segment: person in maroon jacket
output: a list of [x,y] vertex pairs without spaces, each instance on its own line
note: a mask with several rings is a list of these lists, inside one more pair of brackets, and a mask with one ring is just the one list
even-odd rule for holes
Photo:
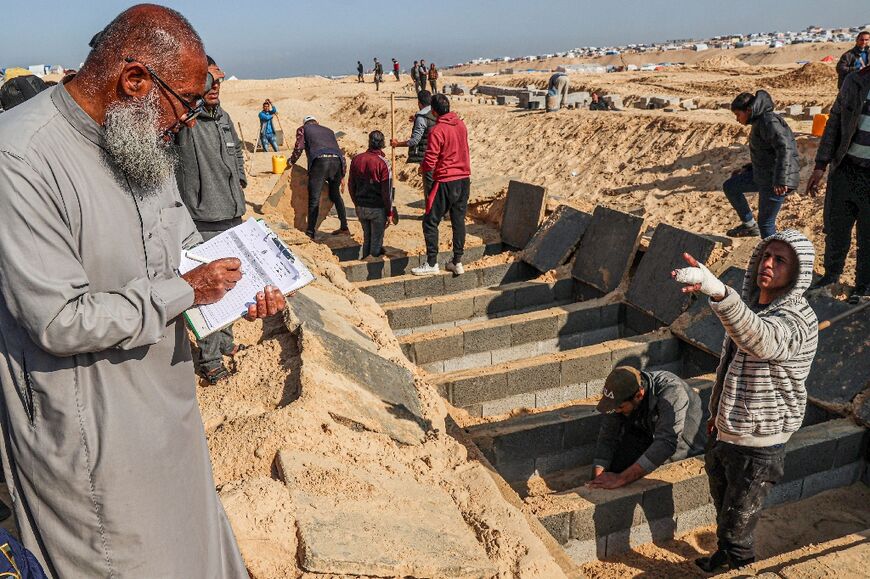
[[389,226],[389,217],[392,213],[391,176],[390,168],[383,152],[385,138],[382,132],[375,130],[368,134],[369,146],[368,150],[354,157],[350,165],[349,192],[356,209],[356,213],[363,230],[364,237],[361,260],[369,256],[377,257],[383,254],[383,242],[385,229]]
[[465,272],[461,261],[464,252],[465,234],[465,219],[470,190],[470,157],[466,125],[456,114],[451,112],[449,99],[443,94],[436,94],[432,97],[431,108],[438,121],[429,133],[425,155],[420,167],[421,175],[431,170],[434,183],[426,198],[426,206],[423,221],[423,230],[427,253],[427,262],[411,270],[412,274],[420,276],[436,274],[440,271],[437,261],[439,235],[438,226],[444,216],[449,212],[453,235],[453,258],[444,268],[458,276]]

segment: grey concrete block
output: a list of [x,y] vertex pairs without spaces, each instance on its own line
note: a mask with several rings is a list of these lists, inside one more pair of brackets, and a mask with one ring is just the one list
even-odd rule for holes
[[463,327],[464,339],[464,351],[466,355],[482,352],[496,350],[511,346],[512,334],[511,327],[505,324],[495,325],[488,323],[476,323],[467,325]]
[[550,316],[527,319],[521,319],[511,324],[511,341],[512,345],[527,344],[555,337],[557,335],[559,319],[555,316]]
[[358,285],[357,287],[362,291],[373,298],[377,302],[381,304],[402,300],[406,298],[403,282],[390,281],[385,284],[378,279],[378,283],[374,283],[370,285]]
[[537,230],[543,216],[547,198],[546,189],[536,185],[511,180],[508,187],[501,229],[501,236],[502,242],[520,249],[524,248]]
[[801,496],[801,499],[807,498],[826,490],[848,486],[860,480],[864,465],[864,461],[856,461],[856,462],[838,467],[825,472],[820,472],[812,474],[804,478]]
[[459,371],[479,367],[485,367],[491,365],[492,361],[490,352],[482,352],[474,354],[465,355],[455,358],[444,360],[444,372],[450,372]]
[[534,282],[521,285],[514,289],[515,299],[515,308],[518,309],[547,304],[555,300],[554,293],[554,286],[548,283]]
[[612,369],[611,352],[607,348],[596,346],[582,348],[571,353],[571,357],[564,359],[561,366],[561,382],[564,387],[573,384],[585,383],[593,379],[606,377]]
[[[545,455],[536,457],[535,466],[537,472],[542,475],[562,470],[576,468],[580,466],[589,464],[593,458],[594,450],[587,446],[565,450],[556,454]],[[591,476],[591,467],[589,475]]]
[[463,320],[474,317],[474,296],[459,296],[448,301],[439,301],[431,303],[431,315],[433,324]]
[[[451,387],[452,403],[456,406],[463,407],[490,400],[497,400],[507,396],[507,375],[503,372],[494,372],[479,375],[467,376],[451,381]],[[532,405],[534,400],[532,395]]]
[[765,501],[765,508],[799,500],[802,494],[803,478],[785,483],[779,483],[773,486]]
[[550,454],[562,450],[564,429],[564,424],[559,422],[505,434],[496,438],[493,443],[494,451],[497,457],[508,457],[521,458],[536,457],[540,454]]
[[385,309],[386,314],[391,328],[398,329],[421,327],[432,324],[432,313],[430,304],[421,304],[413,306],[401,305]]
[[444,285],[444,279],[448,276],[442,275],[433,275],[429,276],[412,276],[404,280],[404,290],[407,298],[412,298],[434,296],[439,296],[445,294]]
[[825,431],[815,426],[801,429],[791,437],[786,446],[787,451],[785,459],[784,475],[781,482],[788,482],[804,478],[815,473],[826,471],[832,468],[837,442],[836,438],[827,438]]
[[600,327],[617,326],[623,322],[627,308],[624,303],[611,303],[600,306]]
[[551,354],[561,351],[561,345],[565,343],[560,337],[555,337],[544,340],[541,340],[534,343],[536,355]]
[[577,249],[572,272],[573,277],[605,293],[612,291],[617,287],[632,263],[639,239],[643,222],[643,218],[611,209],[603,206],[597,206]]
[[565,264],[574,251],[591,219],[591,215],[565,205],[559,205],[556,209],[545,221],[530,240],[520,259],[533,266],[540,272],[546,272]]
[[555,405],[560,404],[566,401],[566,388],[559,386],[554,387],[541,390],[535,392],[535,408],[542,408]]
[[485,316],[511,310],[515,308],[515,293],[513,289],[508,289],[504,290],[488,291],[474,296],[474,316]]
[[480,287],[490,287],[504,284],[515,280],[508,279],[512,264],[506,263],[504,264],[498,264],[493,266],[482,268],[477,272]]
[[583,334],[581,333],[577,333],[575,334],[561,335],[556,339],[557,351],[565,351],[578,348],[584,345]]
[[582,333],[582,344],[585,346],[599,344],[607,341],[614,340],[620,337],[620,331],[617,325],[603,327],[593,330],[589,330]]
[[590,380],[586,383],[586,397],[589,398],[599,396],[602,394],[605,381],[604,377]]
[[624,326],[633,333],[638,334],[644,334],[656,330],[661,324],[653,317],[645,313],[630,305],[625,305],[624,310]]
[[571,401],[584,400],[588,397],[586,383],[579,383],[577,384],[570,384],[565,387],[565,393],[566,401]]
[[689,532],[695,529],[716,523],[716,515],[715,506],[711,503],[699,507],[685,512],[679,513],[677,517],[675,533],[679,535]]
[[536,355],[536,349],[529,346],[529,344],[518,344],[518,345],[491,351],[492,363],[495,364],[500,364],[505,362],[509,362],[525,358]]
[[539,519],[544,528],[561,544],[565,544],[568,540],[568,536],[570,523],[570,513],[560,513],[552,515],[544,516]]
[[558,323],[558,328],[559,334],[566,335],[597,329],[601,326],[601,307],[570,307],[569,311],[564,311],[559,314]]
[[506,414],[520,408],[534,408],[534,393],[524,393],[501,399],[485,401],[481,403],[481,416],[484,417]]
[[343,265],[342,270],[349,282],[362,282],[368,280],[368,269],[366,263],[353,263],[351,264]]
[[653,341],[650,345],[650,356],[652,365],[663,365],[680,359],[681,350],[679,340],[675,338],[667,339]]
[[[419,366],[427,372],[432,373],[444,373],[444,361],[437,361],[429,363],[425,364]],[[447,398],[447,396],[444,397]]]
[[566,553],[572,561],[579,565],[591,561],[598,559],[603,559],[606,555],[606,536],[587,540],[578,540],[570,539],[563,547]]
[[686,264],[681,255],[686,251],[703,263],[707,261],[716,245],[712,239],[662,223],[657,226],[648,248],[632,278],[625,298],[627,302],[667,324],[672,323],[689,305],[692,295],[680,293],[678,284],[671,279],[667,273]]
[[564,448],[571,448],[591,445],[595,446],[603,417],[603,415],[597,412],[594,407],[590,407],[588,415],[566,422],[564,428]]
[[467,270],[465,274],[457,276],[451,274],[442,276],[443,280],[443,289],[444,295],[452,294],[473,289],[480,287],[478,276]]
[[594,500],[596,504],[588,508],[575,511],[571,522],[570,537],[576,539],[590,539],[595,537],[608,535],[638,525],[646,520],[640,504],[642,493],[630,493],[616,496],[607,500]]
[[458,331],[448,332],[441,331],[441,333],[429,336],[424,340],[414,341],[413,346],[414,358],[417,364],[425,364],[440,360],[446,360],[463,356],[464,352],[463,343],[463,333]]
[[840,467],[862,459],[866,456],[868,445],[868,438],[870,438],[870,431],[862,428],[838,438],[837,445],[833,461],[833,468]]
[[[559,361],[547,361],[539,364],[512,369],[508,375],[508,388],[512,393],[531,392],[547,389],[560,383],[560,365]],[[534,400],[531,405],[534,406]]]
[[607,557],[611,557],[628,551],[635,547],[655,541],[664,541],[675,537],[676,521],[671,518],[660,518],[662,519],[649,520],[623,531],[618,531],[607,536],[607,545],[606,549]]
[[[526,482],[534,473],[534,460],[530,458],[511,461],[506,461],[500,464],[494,465],[501,476],[508,482]],[[483,414],[482,416],[488,416],[491,414]]]

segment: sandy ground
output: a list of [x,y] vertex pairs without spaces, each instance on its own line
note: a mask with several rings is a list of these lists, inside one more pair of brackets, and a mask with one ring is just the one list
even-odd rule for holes
[[[350,469],[362,467],[392,477],[403,477],[447,489],[502,576],[549,577],[559,573],[516,511],[491,515],[501,496],[486,485],[468,485],[458,474],[467,466],[466,449],[448,436],[433,436],[418,447],[399,446],[385,436],[350,429],[327,412],[332,400],[339,404],[341,387],[328,373],[303,374],[298,343],[282,324],[238,323],[237,338],[252,347],[238,356],[239,373],[219,386],[198,390],[218,487],[253,577],[300,577],[296,562],[295,504],[276,472],[275,454],[284,447],[336,459]],[[747,129],[738,125],[727,111],[715,110],[669,113],[633,109],[612,113],[564,110],[550,115],[454,99],[454,108],[468,123],[472,155],[474,196],[478,199],[498,200],[511,177],[547,186],[552,207],[561,202],[589,211],[598,203],[643,213],[650,226],[665,222],[706,233],[723,234],[736,220],[719,187],[732,170],[748,160]],[[390,135],[390,91],[395,91],[399,139],[410,133],[409,115],[416,109],[409,80],[386,82],[378,94],[373,85],[314,77],[258,81],[230,81],[223,85],[223,103],[249,142],[258,129],[257,114],[265,97],[276,103],[285,133],[292,134],[304,115],[315,114],[321,123],[345,134],[340,142],[349,155],[364,151],[367,131],[379,129]],[[625,95],[677,93],[717,102],[730,99],[737,88],[769,87],[775,98],[795,102],[830,102],[834,95],[829,70],[738,66],[721,70],[710,66],[665,73],[625,73],[571,80],[574,86],[602,86]],[[325,245],[309,243],[296,232],[284,234],[320,277],[317,290],[333,294],[336,311],[372,339],[383,355],[407,365],[378,305],[348,284]],[[589,565],[583,570],[592,577],[674,576],[674,569],[690,572],[689,558],[711,549],[711,531],[702,529],[670,547],[646,546],[626,558]],[[818,506],[819,517],[800,519],[770,511],[765,520],[793,538],[764,548],[765,556],[821,540],[814,533],[822,520],[833,536],[849,534],[857,527],[845,512],[844,504],[867,504],[867,489],[850,489],[848,497]],[[387,232],[386,243],[391,251],[420,252],[423,245],[419,227],[421,179],[400,153],[396,171],[404,221]],[[821,201],[801,194],[791,195],[780,214],[780,227],[796,226],[814,239],[821,256]],[[271,153],[250,153],[248,199],[251,216],[271,209],[263,205],[279,178],[270,173]],[[434,390],[420,380],[416,382],[427,417],[435,424],[443,422],[447,411]],[[353,492],[344,480],[318,479],[314,472],[306,484],[334,493]],[[816,141],[801,134],[802,178],[806,179]],[[294,223],[294,209],[285,202],[272,216]],[[492,239],[487,227],[470,230],[471,244]],[[348,245],[352,239],[321,235],[318,240],[334,245]],[[319,230],[325,233],[338,227],[337,218],[329,216]],[[854,250],[845,277],[851,281],[854,270]],[[362,238],[353,218],[350,225],[357,241]],[[860,530],[870,527],[869,518],[862,515]],[[541,75],[512,80],[540,82]],[[442,240],[447,241],[450,228],[442,226]],[[794,123],[797,131],[807,131],[806,123]]]

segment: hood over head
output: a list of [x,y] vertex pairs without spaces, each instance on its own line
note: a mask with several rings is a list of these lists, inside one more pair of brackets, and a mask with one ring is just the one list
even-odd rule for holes
[[799,231],[792,229],[788,229],[778,232],[761,241],[756,247],[749,262],[744,279],[742,297],[748,304],[757,304],[759,299],[760,291],[756,281],[759,264],[764,250],[771,241],[777,240],[787,243],[794,251],[798,260],[798,274],[796,280],[787,292],[772,302],[767,307],[773,307],[786,302],[800,300],[809,288],[812,281],[815,252],[813,244]]
[[774,111],[774,103],[772,98],[768,92],[764,90],[758,90],[755,95],[755,99],[753,103],[751,111],[750,122],[754,121],[761,117],[765,113]]

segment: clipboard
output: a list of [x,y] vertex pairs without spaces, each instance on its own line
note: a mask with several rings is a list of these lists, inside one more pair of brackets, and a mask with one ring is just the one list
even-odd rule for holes
[[[292,293],[314,281],[315,277],[305,265],[262,220],[250,219],[240,225],[223,232],[208,241],[189,249],[198,255],[212,260],[234,256],[242,262],[242,279],[220,300],[213,304],[195,306],[184,312],[185,319],[198,341],[230,325],[247,314],[247,305],[256,302],[256,294],[267,285],[275,286],[285,295]],[[202,264],[187,257],[186,250],[181,253],[179,272],[184,273]]]

